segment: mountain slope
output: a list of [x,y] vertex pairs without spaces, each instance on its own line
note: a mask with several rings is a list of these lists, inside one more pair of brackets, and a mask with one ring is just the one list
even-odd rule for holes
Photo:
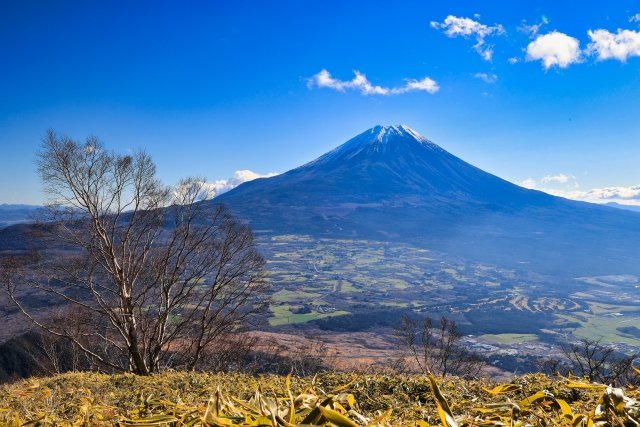
[[249,220],[257,230],[271,230],[275,233],[300,233],[333,237],[396,240],[410,242],[462,256],[507,266],[527,264],[535,271],[576,274],[640,273],[640,216],[635,213],[556,197],[537,191],[522,188],[483,171],[452,155],[406,126],[376,126],[315,160],[278,176],[250,181],[215,199],[212,203],[224,201],[238,216]]

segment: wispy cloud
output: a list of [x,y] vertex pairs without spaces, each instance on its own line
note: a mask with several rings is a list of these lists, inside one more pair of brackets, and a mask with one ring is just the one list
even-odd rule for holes
[[640,31],[636,31],[624,29],[618,29],[616,33],[612,33],[607,30],[601,29],[587,31],[591,42],[587,48],[587,53],[597,55],[597,60],[617,59],[622,62],[626,62],[629,57],[636,56],[640,56]]
[[392,95],[408,93],[408,92],[423,91],[432,94],[436,93],[440,88],[436,81],[428,77],[420,79],[405,79],[405,85],[397,87],[386,87],[372,84],[367,78],[366,75],[358,71],[354,71],[354,78],[350,80],[342,80],[334,78],[325,68],[318,73],[308,79],[308,87],[312,87],[327,88],[342,92],[349,90],[354,90],[359,92],[364,95]]
[[496,83],[498,79],[498,75],[491,73],[476,73],[475,72],[474,77],[483,81],[486,83],[491,84]]
[[570,181],[575,181],[576,177],[572,175],[568,174],[560,173],[561,174],[553,175],[547,175],[543,177],[541,181],[543,184],[556,183],[561,184],[565,184],[569,182]]
[[554,66],[565,68],[572,64],[577,63],[581,61],[581,52],[579,40],[566,34],[556,31],[547,34],[538,36],[527,46],[526,53],[526,60],[531,61],[540,60],[543,64],[544,68],[548,69]]
[[536,180],[532,178],[528,178],[518,183],[518,184],[523,187],[527,188],[532,189],[536,188],[537,184]]
[[636,22],[640,22],[640,13],[636,13],[629,18],[629,22],[631,23]]
[[473,47],[480,56],[486,61],[490,61],[493,56],[493,46],[485,44],[485,38],[494,35],[500,35],[505,34],[504,26],[495,23],[493,26],[488,26],[470,18],[448,15],[443,22],[432,21],[430,24],[432,28],[442,30],[448,37],[452,38],[457,37],[474,38],[476,42]]
[[573,174],[559,173],[557,174],[549,174],[542,177],[539,181],[531,177],[519,183],[522,186],[528,188],[539,188],[539,184],[543,185],[549,185],[565,189],[574,189],[579,187],[577,178]]
[[543,14],[539,23],[533,24],[527,24],[525,19],[517,29],[533,38],[535,38],[538,34],[541,28],[546,25],[550,22],[548,18]]
[[387,95],[390,89],[374,85],[369,82],[366,76],[358,71],[354,71],[354,77],[352,80],[346,81],[334,79],[325,68],[318,73],[311,77],[308,81],[309,86],[316,86],[322,88],[328,88],[340,91],[344,91],[348,89],[355,89],[366,95]]

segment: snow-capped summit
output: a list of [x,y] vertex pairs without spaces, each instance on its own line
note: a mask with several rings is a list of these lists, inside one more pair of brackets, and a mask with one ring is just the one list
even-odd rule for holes
[[241,197],[245,200],[252,197],[266,198],[273,190],[279,198],[286,198],[292,201],[307,197],[314,204],[327,206],[339,203],[379,202],[405,200],[409,195],[415,204],[418,199],[423,203],[428,200],[454,199],[458,201],[474,201],[485,203],[508,199],[510,203],[532,193],[546,197],[552,197],[538,192],[531,192],[483,171],[463,161],[405,125],[376,126],[363,132],[331,151],[308,163],[278,176],[249,185],[245,183],[229,193],[228,198]]
[[384,126],[378,125],[360,134],[315,160],[303,166],[306,167],[313,165],[327,164],[332,162],[351,159],[359,156],[378,155],[386,155],[390,161],[394,157],[403,156],[402,153],[412,149],[420,150],[427,149],[445,152],[441,148],[417,132],[405,125],[400,125]]
[[404,138],[409,137],[421,142],[427,141],[427,139],[412,129],[405,125],[397,125],[385,126],[377,125],[365,133],[369,132],[374,136],[375,140],[379,142],[385,143],[391,140],[397,140],[398,137]]
[[365,144],[382,146],[391,143],[395,144],[405,142],[417,142],[429,146],[436,147],[438,146],[406,125],[398,125],[384,126],[378,125],[370,129],[353,138],[340,147],[345,147],[354,145]]

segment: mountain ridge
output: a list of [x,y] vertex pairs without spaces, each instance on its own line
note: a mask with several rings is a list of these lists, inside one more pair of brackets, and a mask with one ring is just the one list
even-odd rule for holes
[[482,170],[453,155],[405,125],[371,128],[318,158],[277,176],[247,182],[209,202],[227,204],[236,215],[250,222],[256,230],[270,230],[274,233],[296,233],[330,237],[396,240],[430,247],[477,260],[513,267],[527,264],[544,272],[564,271],[598,273],[640,272],[636,262],[640,257],[640,227],[635,213],[561,198],[538,191],[523,188]]
[[0,228],[2,228],[21,223],[31,222],[36,214],[44,208],[38,205],[18,204],[12,204],[2,203],[0,206]]

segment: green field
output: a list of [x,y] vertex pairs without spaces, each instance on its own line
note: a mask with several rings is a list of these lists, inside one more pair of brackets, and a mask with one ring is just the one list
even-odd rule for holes
[[[579,278],[530,277],[526,273],[458,260],[448,255],[405,244],[366,240],[315,238],[308,236],[285,235],[263,237],[259,247],[264,251],[273,288],[270,326],[304,323],[327,317],[362,313],[382,309],[412,309],[416,315],[436,317],[444,315],[459,321],[475,334],[488,341],[506,345],[522,343],[539,339],[548,340],[567,334],[640,347],[640,341],[617,330],[620,326],[633,326],[640,323],[640,305],[632,276],[611,276]],[[484,322],[494,317],[495,313],[509,313],[510,323],[488,331]]]
[[479,338],[487,341],[504,344],[515,344],[537,340],[538,339],[537,335],[531,334],[512,334],[507,333],[503,334],[485,334],[480,336]]
[[316,312],[300,314],[295,314],[281,305],[273,309],[274,317],[269,318],[269,324],[272,326],[279,326],[297,324],[303,323],[328,317],[345,315],[350,314],[349,312],[340,310],[328,313],[320,313]]
[[570,315],[562,314],[558,316],[571,322],[578,322],[581,326],[572,331],[574,335],[587,339],[600,340],[605,343],[622,343],[633,346],[640,346],[640,340],[620,334],[616,328],[626,326],[635,326],[640,324],[640,317],[636,316],[617,316],[597,315],[586,313],[579,313]]

